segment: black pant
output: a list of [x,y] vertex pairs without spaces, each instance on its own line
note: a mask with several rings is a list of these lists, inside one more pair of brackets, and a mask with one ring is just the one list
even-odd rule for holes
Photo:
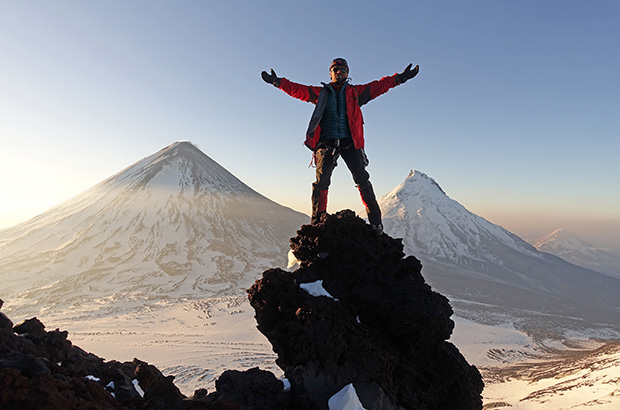
[[343,140],[326,142],[319,145],[315,152],[316,162],[316,180],[313,184],[312,195],[312,223],[317,222],[321,215],[325,213],[327,206],[327,194],[331,181],[331,177],[334,169],[337,165],[338,158],[342,157],[351,173],[354,181],[360,192],[361,197],[366,209],[370,224],[381,224],[381,212],[379,207],[371,184],[369,180],[370,176],[366,169],[368,162],[363,150],[359,150],[355,148],[351,139],[345,139]]

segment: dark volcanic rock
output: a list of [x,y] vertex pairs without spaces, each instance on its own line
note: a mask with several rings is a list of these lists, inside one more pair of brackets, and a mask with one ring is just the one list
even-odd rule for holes
[[38,375],[30,376],[22,374],[19,369],[5,368],[0,371],[0,409],[48,409],[52,410],[69,409],[118,409],[122,408],[117,401],[96,382],[82,378],[73,378],[54,375]]
[[[4,313],[0,312],[0,329],[9,329],[13,328],[13,323]],[[2,307],[4,302],[1,298],[0,301],[0,308]]]
[[[343,211],[334,215],[328,215],[317,225],[304,225],[291,241],[293,253],[300,260],[300,268],[292,273],[277,269],[268,270],[248,291],[250,301],[255,310],[259,329],[269,340],[278,356],[277,362],[291,383],[292,409],[327,409],[328,398],[352,382],[365,409],[415,409],[434,410],[481,409],[482,378],[476,368],[468,364],[456,347],[447,341],[453,329],[452,310],[446,298],[430,289],[421,275],[421,264],[414,256],[405,257],[401,241],[384,234],[377,238],[368,225],[351,211]],[[322,286],[331,296],[313,296],[299,286],[322,281]]]
[[26,334],[31,334],[40,335],[45,334],[45,325],[42,323],[35,317],[35,318],[25,320],[25,321],[18,325],[13,328],[14,332],[19,335]]
[[216,382],[216,386],[218,397],[221,400],[240,404],[242,409],[265,410],[270,410],[285,409],[288,399],[287,395],[283,391],[283,385],[282,381],[276,379],[273,373],[257,368],[253,368],[243,372],[234,370],[228,370],[223,373]]
[[[249,408],[218,398],[217,393],[208,394],[202,390],[202,397],[196,400],[186,398],[173,383],[174,376],[164,376],[156,367],[136,359],[132,362],[121,363],[116,361],[106,362],[102,359],[75,346],[68,340],[66,331],[45,331],[45,326],[34,317],[15,327],[0,327],[0,409],[14,410],[37,409],[62,410],[69,409],[116,409],[183,410],[187,409],[220,410],[237,410]],[[135,387],[135,380],[144,392],[143,398]]]
[[0,329],[12,329],[13,327],[13,323],[4,313],[0,312]]

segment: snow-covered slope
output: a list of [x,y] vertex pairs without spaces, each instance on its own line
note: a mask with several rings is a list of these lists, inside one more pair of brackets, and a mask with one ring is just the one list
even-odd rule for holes
[[618,383],[620,376],[620,345],[616,343],[609,343],[594,349],[566,349],[542,356],[537,360],[511,366],[482,369],[485,380],[484,402],[486,408],[514,408],[526,410],[551,409],[581,409],[614,410],[620,408],[620,387]]
[[576,235],[563,229],[558,229],[553,232],[531,242],[539,251],[552,254],[572,263],[590,269],[620,278],[620,259],[610,252],[605,249],[601,249],[583,240]]
[[251,189],[190,143],[179,141],[140,161],[74,198],[30,220],[11,228],[0,231],[0,294],[7,303],[6,310],[32,311],[77,305],[90,301],[108,309],[115,302],[122,303],[133,300],[139,303],[149,299],[193,298],[242,293],[268,267],[285,266],[289,241],[301,224],[308,222],[308,217],[271,201]]
[[548,324],[553,322],[561,330],[570,320],[573,328],[589,327],[593,322],[602,322],[616,326],[620,325],[620,280],[579,267],[552,255],[540,252],[519,237],[471,212],[449,197],[432,178],[418,171],[412,171],[403,183],[378,199],[384,215],[385,232],[394,237],[403,238],[405,252],[419,258],[424,265],[423,274],[430,284],[440,292],[449,296],[460,315],[480,321],[496,320],[514,322],[517,313],[520,321],[527,322],[528,331],[549,332],[555,330]]
[[533,338],[510,327],[500,326],[486,326],[456,317],[455,321],[456,325],[451,341],[458,347],[470,363],[476,365],[483,375],[485,386],[483,393],[485,409],[553,410],[558,409],[585,409],[608,410],[620,408],[620,386],[617,382],[620,377],[620,344],[616,342],[603,342],[595,340],[545,340],[538,338]]
[[[109,360],[130,361],[135,357],[155,365],[167,375],[175,375],[175,384],[187,395],[191,395],[198,387],[213,391],[216,378],[226,369],[244,370],[257,366],[282,377],[282,372],[275,364],[276,356],[267,340],[256,328],[254,312],[245,296],[188,301],[181,303],[164,301],[143,306],[131,312],[95,317],[86,309],[79,308],[72,311],[52,312],[46,324],[69,331],[69,338],[74,344]],[[456,317],[455,331],[451,339],[470,362],[480,368],[485,379],[484,404],[490,408],[514,408],[532,410],[575,408],[603,410],[616,409],[620,402],[617,380],[620,376],[620,357],[617,344],[603,344],[598,342],[573,340],[564,342],[535,340],[508,326],[486,326]]]

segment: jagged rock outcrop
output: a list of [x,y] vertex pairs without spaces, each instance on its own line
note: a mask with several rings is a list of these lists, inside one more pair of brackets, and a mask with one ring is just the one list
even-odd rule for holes
[[[421,276],[421,263],[413,256],[405,257],[401,241],[384,234],[377,238],[365,222],[349,210],[326,216],[318,225],[303,225],[291,242],[292,252],[300,262],[300,267],[292,273],[277,269],[268,270],[248,291],[251,305],[255,308],[258,328],[269,340],[278,356],[277,363],[284,371],[291,384],[291,409],[328,409],[328,399],[345,386],[352,384],[366,410],[412,409],[439,410],[481,409],[482,378],[477,369],[467,363],[456,347],[448,342],[454,325],[450,318],[452,310],[446,298],[430,289]],[[320,291],[307,291],[313,287]]]
[[68,333],[58,331],[46,332],[43,324],[35,318],[16,326],[3,326],[0,330],[0,409],[54,409],[71,408],[114,409],[121,408],[117,401],[105,390],[105,386],[85,377],[98,365],[104,362],[74,346],[66,338]]
[[[67,331],[46,331],[44,325],[35,317],[15,326],[3,313],[0,317],[0,410],[22,410],[111,409],[188,410],[192,409],[215,410],[238,410],[246,408],[241,404],[230,401],[226,397],[236,398],[253,393],[240,393],[236,396],[225,389],[223,395],[216,392],[209,394],[204,390],[198,392],[191,398],[185,397],[173,383],[174,376],[165,376],[154,366],[137,359],[130,362],[107,361],[74,345],[67,339]],[[254,388],[260,391],[270,390],[261,385],[263,379],[257,378],[255,372],[248,371],[245,379],[252,378]],[[274,383],[279,383],[282,392],[282,382],[276,380],[272,374],[273,380],[269,380],[272,391]],[[229,379],[225,372],[221,377],[224,382]]]

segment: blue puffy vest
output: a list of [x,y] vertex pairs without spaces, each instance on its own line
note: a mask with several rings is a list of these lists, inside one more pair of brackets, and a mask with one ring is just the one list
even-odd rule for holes
[[351,137],[351,133],[347,114],[346,99],[346,90],[347,84],[344,84],[340,91],[336,91],[330,84],[325,88],[330,91],[327,99],[327,103],[320,123],[321,129],[320,140],[329,140],[349,138]]

